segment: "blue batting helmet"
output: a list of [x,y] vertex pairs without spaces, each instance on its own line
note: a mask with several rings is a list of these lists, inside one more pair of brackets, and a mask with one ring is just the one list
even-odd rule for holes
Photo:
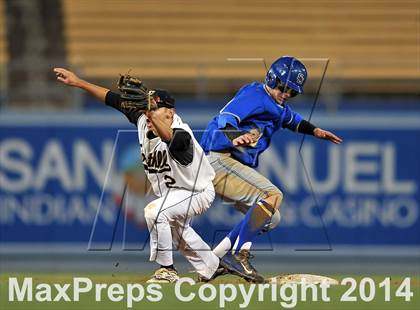
[[272,64],[266,75],[265,81],[267,86],[271,88],[275,88],[279,82],[281,82],[298,93],[300,94],[303,93],[303,87],[305,82],[307,78],[307,72],[306,68],[303,63],[294,57],[290,56],[283,56],[278,59],[274,62]]

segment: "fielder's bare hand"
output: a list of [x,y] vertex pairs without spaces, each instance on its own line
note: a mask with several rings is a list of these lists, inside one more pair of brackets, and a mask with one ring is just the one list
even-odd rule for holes
[[79,87],[80,87],[81,83],[82,80],[75,74],[72,72],[63,68],[54,68],[54,71],[56,75],[58,81],[60,81],[65,84],[70,86]]
[[232,140],[233,145],[236,146],[247,146],[252,144],[258,141],[255,136],[251,133],[246,133]]
[[80,78],[75,74],[71,71],[67,70],[63,68],[54,68],[53,70],[55,73],[58,81],[59,81],[66,85],[80,88],[86,91],[95,97],[100,101],[105,102],[106,94],[108,93],[109,89],[101,86],[90,83]]
[[314,136],[320,139],[322,139],[330,141],[336,144],[340,144],[342,141],[342,139],[334,134],[328,131],[324,130],[320,128],[315,128],[314,131]]

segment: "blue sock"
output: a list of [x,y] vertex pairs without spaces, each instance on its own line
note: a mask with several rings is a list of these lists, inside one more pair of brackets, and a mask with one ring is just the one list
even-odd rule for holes
[[[246,249],[250,249],[252,242],[259,233],[264,226],[270,221],[274,210],[271,206],[261,200],[260,202],[250,208],[247,212],[244,218],[232,231],[229,235],[232,234],[232,238],[234,236],[233,232],[237,233],[237,237],[233,245],[233,249],[236,255],[246,243]],[[238,230],[238,226],[240,226],[238,234],[237,232]]]
[[227,236],[230,240],[231,241],[231,245],[233,246],[235,242],[238,237],[240,230],[242,226],[243,220],[237,224],[229,233]]

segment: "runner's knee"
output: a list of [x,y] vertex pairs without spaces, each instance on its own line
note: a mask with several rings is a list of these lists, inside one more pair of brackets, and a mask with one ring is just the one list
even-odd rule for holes
[[280,190],[276,190],[274,191],[270,191],[267,196],[267,197],[263,199],[263,200],[273,208],[275,209],[279,209],[283,199],[283,194]]

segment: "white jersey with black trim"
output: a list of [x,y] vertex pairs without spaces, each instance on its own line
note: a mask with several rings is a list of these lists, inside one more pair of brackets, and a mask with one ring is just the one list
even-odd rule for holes
[[194,137],[191,129],[187,124],[182,122],[181,118],[174,113],[173,121],[171,127],[172,129],[178,128],[187,131],[191,136],[191,141],[193,144],[193,161],[186,166],[178,162],[171,154],[169,150],[169,145],[160,139],[160,137],[153,137],[149,140],[145,114],[139,117],[137,125],[138,131],[138,136],[141,149],[141,155],[146,174],[152,186],[154,193],[160,197],[165,196],[169,190],[175,188],[188,190],[192,192],[200,192],[206,189],[215,177],[215,173],[201,147]]

